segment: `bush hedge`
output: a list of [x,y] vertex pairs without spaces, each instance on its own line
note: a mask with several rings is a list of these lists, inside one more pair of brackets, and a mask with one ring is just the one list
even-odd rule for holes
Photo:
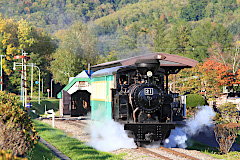
[[7,93],[4,91],[0,91],[0,149],[7,151],[11,150],[12,156],[16,156],[23,157],[26,152],[33,147],[33,146],[37,141],[37,133],[33,124],[30,120],[30,117],[29,117],[27,112],[22,110],[20,106],[17,104],[17,100],[16,95],[11,93]]
[[3,151],[5,150],[0,150],[0,159],[3,160],[27,160],[27,158],[24,158],[13,156],[11,152]]
[[199,106],[206,105],[206,101],[205,100],[201,95],[197,94],[189,94],[188,96],[187,94],[186,106],[188,110],[192,110],[193,109],[197,106]]

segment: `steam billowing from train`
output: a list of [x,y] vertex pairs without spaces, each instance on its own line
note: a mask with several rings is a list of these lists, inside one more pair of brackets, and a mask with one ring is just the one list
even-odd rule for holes
[[[89,126],[91,127],[87,129],[89,130],[91,135],[91,139],[89,143],[86,144],[98,150],[107,152],[109,151],[113,151],[122,148],[136,148],[136,145],[133,138],[129,138],[127,133],[124,129],[123,125],[112,120],[113,119],[110,120],[102,119],[101,122],[92,122]],[[97,116],[103,117],[102,114],[105,114],[99,110],[96,112],[98,113]]]
[[[136,145],[133,138],[129,138],[127,134],[122,125],[112,120],[105,120],[101,122],[103,123],[94,123],[90,125],[92,127],[90,128],[91,134],[91,141],[87,144],[101,151],[113,151],[122,148],[136,148]],[[201,106],[200,109],[194,118],[188,120],[186,126],[182,128],[176,127],[176,128],[172,130],[170,135],[164,142],[164,147],[171,148],[177,147],[182,148],[186,148],[187,146],[187,141],[189,136],[192,136],[197,134],[201,131],[205,125],[209,127],[214,124],[212,124],[212,119],[215,115],[215,113],[211,107],[207,106]],[[160,146],[160,142],[156,142],[146,146],[148,148],[156,148]],[[101,112],[99,112],[99,117],[101,114]]]
[[177,128],[171,131],[171,133],[168,139],[165,140],[164,146],[170,148],[178,147],[182,148],[186,148],[187,146],[186,141],[187,143],[188,136],[192,136],[197,134],[201,131],[202,131],[205,126],[209,127],[213,125],[212,120],[212,119],[215,115],[215,113],[211,107],[207,106],[201,106],[200,109],[197,114],[194,118],[188,120],[186,126],[182,128]]

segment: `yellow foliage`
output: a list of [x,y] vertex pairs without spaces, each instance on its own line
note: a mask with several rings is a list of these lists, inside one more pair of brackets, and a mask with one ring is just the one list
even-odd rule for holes
[[26,160],[29,158],[22,158],[14,156],[12,156],[12,153],[9,153],[3,150],[0,150],[0,160]]
[[240,0],[236,0],[236,2],[239,6],[240,3]]
[[24,11],[30,13],[30,10],[27,6],[26,8],[25,6]]

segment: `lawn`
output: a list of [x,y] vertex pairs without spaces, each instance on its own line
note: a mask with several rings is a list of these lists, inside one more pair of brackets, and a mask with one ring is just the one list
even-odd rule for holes
[[56,129],[53,128],[49,125],[45,123],[41,122],[37,120],[34,120],[35,125],[36,129],[40,136],[53,145],[62,152],[73,160],[82,159],[109,159],[107,160],[114,159],[122,159],[122,155],[114,155],[106,152],[102,152],[98,151],[91,147],[87,146],[82,142],[74,138],[67,136],[63,131]]
[[33,151],[30,151],[26,154],[28,154],[28,159],[31,160],[59,160],[59,158],[54,155],[45,145],[40,142],[38,142],[32,150]]
[[59,110],[59,99],[44,99],[39,102],[41,103],[39,106],[38,101],[39,100],[31,100],[31,101],[33,108],[32,106],[31,110],[35,110],[36,112],[36,114],[41,115],[43,115],[45,111],[45,104],[46,106],[46,110],[54,109],[54,113],[55,112]]
[[[43,98],[40,100],[40,105],[37,103],[39,102],[37,98],[35,97],[33,97],[31,101],[30,99],[31,105],[32,103],[32,108],[29,110],[35,110],[37,115],[44,115],[45,109],[45,104],[46,106],[46,110],[54,109],[54,112],[57,112],[59,109],[59,99],[55,99],[49,98],[51,99]],[[20,100],[20,96],[18,102],[18,103],[21,107],[22,105],[22,101]],[[27,102],[29,102],[28,100]]]

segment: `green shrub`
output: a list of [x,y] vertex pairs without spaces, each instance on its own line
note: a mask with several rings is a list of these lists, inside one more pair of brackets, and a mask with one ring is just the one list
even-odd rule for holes
[[3,160],[27,160],[27,158],[21,158],[14,156],[13,156],[11,152],[7,152],[3,150],[0,150],[0,159]]
[[216,116],[216,121],[219,123],[231,123],[229,122],[237,123],[238,121],[238,114],[237,110],[236,105],[230,102],[223,104],[218,107],[218,109],[219,113]]
[[240,124],[236,123],[229,122],[229,123],[218,124],[214,127],[214,131],[216,140],[219,145],[219,147],[218,149],[221,153],[228,154],[229,151],[238,135],[238,133],[240,129]]
[[23,111],[19,105],[17,105],[17,99],[15,94],[8,93],[0,91],[0,149],[8,151],[9,150],[11,150],[13,156],[24,156],[24,155],[37,141],[37,133],[33,124],[30,120],[30,118],[27,113],[28,112]]
[[188,95],[187,96],[186,105],[188,110],[192,110],[197,106],[207,105],[206,104],[205,100],[201,95],[195,94],[190,94]]

